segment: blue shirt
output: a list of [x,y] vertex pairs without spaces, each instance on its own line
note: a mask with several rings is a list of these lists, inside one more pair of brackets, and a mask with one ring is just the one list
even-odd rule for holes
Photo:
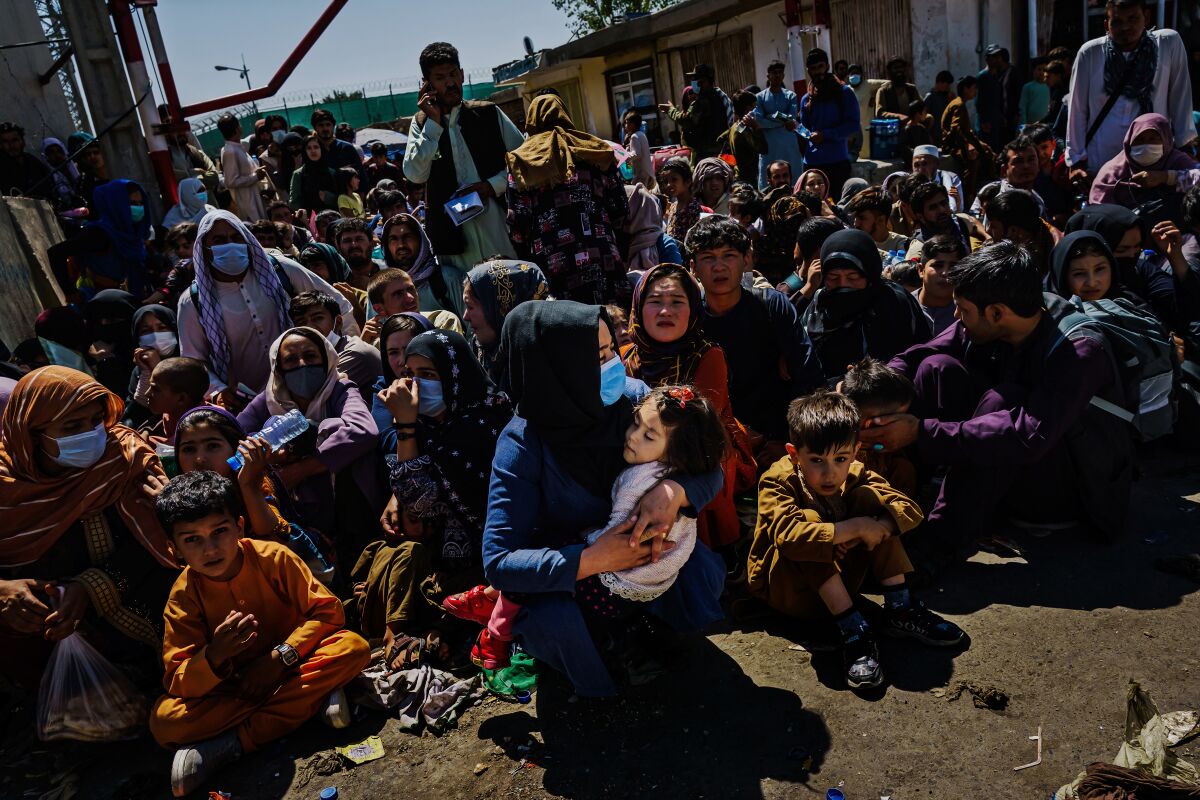
[[810,168],[849,160],[848,139],[861,131],[858,100],[853,90],[843,84],[839,98],[829,101],[814,101],[810,92],[806,93],[800,103],[800,123],[810,131],[822,133],[823,141],[819,144],[810,141],[805,160]]

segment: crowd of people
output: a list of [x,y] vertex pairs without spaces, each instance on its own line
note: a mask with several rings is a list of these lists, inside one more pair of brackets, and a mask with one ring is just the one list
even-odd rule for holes
[[[363,154],[325,109],[312,114],[312,131],[267,115],[247,139],[231,114],[217,123],[226,142],[215,163],[183,138],[171,142],[182,174],[178,203],[157,226],[138,183],[108,176],[94,138],[45,139],[44,160],[25,152],[20,128],[0,123],[3,187],[89,213],[48,258],[69,304],[46,310],[0,369],[0,674],[21,686],[36,687],[55,643],[79,631],[124,671],[162,678],[147,724],[156,741],[175,751],[171,779],[177,797],[316,715],[337,728],[351,719],[344,688],[381,649],[384,667],[509,665],[515,647],[564,676],[579,697],[607,697],[678,656],[677,637],[719,621],[734,596],[802,621],[842,647],[847,686],[863,690],[883,683],[877,634],[955,647],[965,632],[925,607],[915,593],[980,547],[995,548],[999,520],[1043,531],[1080,525],[1110,539],[1123,530],[1138,441],[1170,434],[1177,414],[1193,413],[1200,368],[1200,175],[1186,68],[1176,71],[1178,35],[1147,30],[1138,0],[1108,0],[1108,34],[1081,49],[1073,66],[1052,58],[1022,87],[1003,48],[988,48],[984,74],[943,76],[923,99],[894,59],[871,112],[915,126],[909,163],[878,186],[851,176],[862,133],[862,68],[811,51],[805,96],[787,90],[783,63],[769,66],[766,85],[724,94],[711,67],[696,65],[681,107],[664,106],[692,153],[654,167],[637,113],[624,115],[634,179],[623,180],[614,145],[579,128],[553,90],[531,98],[522,131],[493,103],[464,100],[459,52],[441,41],[422,50],[420,106],[398,165],[380,145]],[[881,621],[867,623],[861,591],[883,592]]]

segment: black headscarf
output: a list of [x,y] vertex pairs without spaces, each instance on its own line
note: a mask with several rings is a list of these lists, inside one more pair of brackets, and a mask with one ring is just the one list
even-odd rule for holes
[[324,165],[321,160],[310,160],[306,146],[304,152],[302,165],[300,169],[300,197],[290,197],[292,207],[306,208],[312,213],[328,208],[321,198],[322,192],[336,193],[336,189],[333,171]]
[[901,286],[882,279],[882,262],[875,242],[863,231],[853,229],[834,232],[821,247],[822,269],[853,267],[867,277],[868,285],[862,289],[819,289],[804,314],[804,323],[825,371],[826,379],[833,379],[844,375],[848,365],[858,362],[868,355],[885,361],[916,343],[927,341],[933,333],[929,321],[916,302]]
[[1119,247],[1121,240],[1129,229],[1140,224],[1136,212],[1122,206],[1111,204],[1091,204],[1071,216],[1067,223],[1066,232],[1070,233],[1083,230],[1095,231],[1101,235],[1108,245],[1109,249],[1114,252]]
[[137,329],[140,322],[147,314],[152,314],[172,331],[178,334],[178,329],[176,315],[170,308],[158,304],[142,305],[134,312],[131,322],[131,331],[135,345],[138,339]]
[[[486,513],[491,464],[500,432],[512,417],[512,409],[506,397],[497,391],[474,356],[470,346],[462,335],[448,330],[431,330],[416,336],[408,345],[406,356],[424,356],[433,362],[441,378],[446,417],[440,423],[428,417],[419,417],[417,432],[421,454],[430,457],[448,505],[464,524],[465,528],[481,537]],[[479,540],[471,542],[477,552]]]
[[132,332],[132,321],[137,308],[136,302],[130,293],[117,289],[107,289],[96,294],[84,307],[91,341],[104,341],[114,345],[114,357],[103,359],[96,363],[94,370],[96,379],[111,391],[123,397],[126,391],[134,368],[132,357],[136,341]]
[[501,334],[502,352],[507,359],[510,394],[518,415],[524,418],[549,447],[559,465],[588,492],[598,498],[609,498],[614,479],[626,467],[623,457],[625,433],[633,418],[633,405],[625,396],[607,408],[602,404],[600,392],[600,366],[597,362],[597,334],[599,322],[613,327],[604,308],[568,301],[520,303],[505,319]]

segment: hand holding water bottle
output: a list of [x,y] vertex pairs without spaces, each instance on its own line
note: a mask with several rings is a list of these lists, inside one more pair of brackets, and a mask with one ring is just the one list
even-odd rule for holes
[[270,445],[260,436],[253,436],[239,442],[236,456],[242,460],[242,467],[237,474],[237,479],[243,487],[256,489],[261,486],[266,470],[271,450]]
[[[293,409],[284,414],[272,417],[260,432],[252,435],[251,439],[259,439],[267,445],[271,454],[277,453],[287,444],[307,430],[310,424],[307,418],[297,409]],[[245,463],[241,445],[239,445],[239,452],[226,461],[235,472],[240,471]]]

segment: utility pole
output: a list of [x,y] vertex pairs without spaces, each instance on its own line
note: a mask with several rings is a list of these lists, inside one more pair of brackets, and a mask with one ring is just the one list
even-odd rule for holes
[[[245,62],[244,53],[241,57],[242,64],[241,68],[218,65],[213,66],[216,71],[231,71],[239,74],[245,80],[248,90],[254,90],[248,74],[248,69]],[[252,102],[252,112],[257,115],[258,111],[256,101]]]

